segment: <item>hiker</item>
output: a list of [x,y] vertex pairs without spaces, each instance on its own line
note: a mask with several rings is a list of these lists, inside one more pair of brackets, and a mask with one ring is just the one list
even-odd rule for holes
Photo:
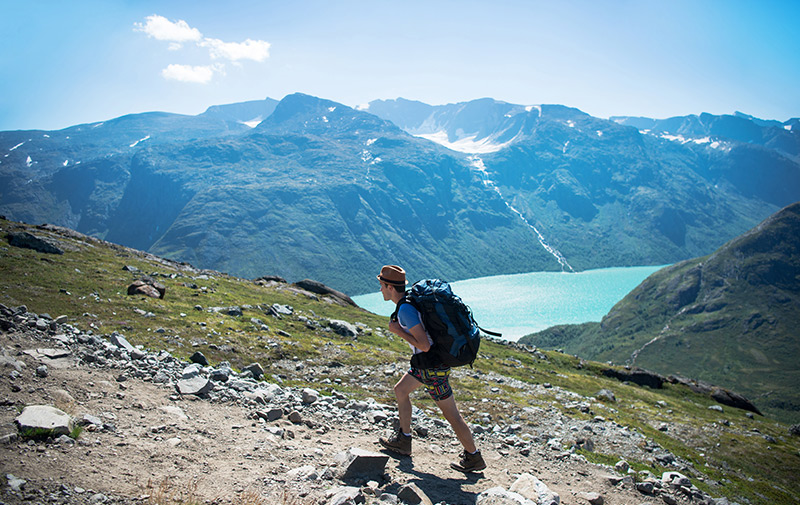
[[[388,450],[405,455],[410,455],[412,448],[412,433],[411,429],[412,409],[410,394],[423,385],[453,429],[464,450],[458,463],[451,463],[451,468],[465,473],[480,471],[487,467],[474,441],[469,427],[461,416],[456,404],[449,381],[450,367],[432,364],[433,368],[417,368],[412,364],[411,368],[407,371],[394,387],[398,406],[399,430],[389,439],[380,438],[379,443]],[[405,272],[401,267],[394,265],[385,265],[378,276],[384,301],[393,301],[398,307],[395,318],[390,321],[389,330],[408,342],[415,355],[429,350],[434,343],[424,328],[419,313],[415,307],[409,303],[400,303],[404,296],[407,283]]]

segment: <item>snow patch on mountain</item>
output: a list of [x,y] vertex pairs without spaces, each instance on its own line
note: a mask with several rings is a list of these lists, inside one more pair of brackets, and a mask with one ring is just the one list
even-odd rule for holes
[[542,117],[542,109],[540,105],[529,105],[531,106],[526,106],[525,109],[526,112],[530,112],[534,110],[534,109],[538,111],[538,117]]
[[416,136],[429,140],[455,151],[470,154],[485,154],[499,151],[510,145],[511,141],[502,144],[493,142],[490,138],[486,138],[478,140],[477,135],[461,138],[455,141],[450,142],[447,132],[443,131],[439,131],[431,134],[417,134]]
[[666,140],[683,144],[694,143],[698,145],[706,145],[711,148],[715,149],[730,150],[730,144],[718,140],[714,140],[707,136],[700,138],[687,138],[680,134],[676,135],[662,133],[659,135],[654,135]]
[[150,135],[147,135],[147,136],[143,138],[138,140],[130,145],[129,147],[132,148],[136,147],[138,144],[149,139],[150,139]]
[[261,116],[259,116],[247,121],[239,121],[239,123],[247,126],[251,128],[254,128],[263,121],[264,118]]

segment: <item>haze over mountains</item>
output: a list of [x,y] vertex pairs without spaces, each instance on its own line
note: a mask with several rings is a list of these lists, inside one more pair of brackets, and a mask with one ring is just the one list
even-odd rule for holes
[[33,223],[48,222],[203,267],[247,277],[275,274],[294,280],[313,278],[352,295],[373,289],[376,264],[403,263],[412,278],[434,276],[452,280],[504,273],[672,263],[707,254],[800,197],[800,138],[797,119],[781,123],[744,116],[691,116],[661,120],[642,118],[600,119],[561,105],[521,106],[488,99],[436,107],[403,99],[373,102],[363,111],[319,98],[295,93],[284,98],[211,107],[198,117],[161,113],[138,114],[57,131],[0,131],[0,212],[10,218]]

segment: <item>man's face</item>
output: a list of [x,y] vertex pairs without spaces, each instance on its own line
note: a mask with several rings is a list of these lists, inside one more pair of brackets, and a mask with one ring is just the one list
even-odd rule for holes
[[381,282],[380,285],[380,290],[383,296],[384,301],[388,301],[391,300],[391,289],[388,284]]

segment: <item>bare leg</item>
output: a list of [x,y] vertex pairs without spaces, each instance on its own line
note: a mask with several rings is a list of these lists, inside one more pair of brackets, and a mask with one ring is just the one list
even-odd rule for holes
[[412,405],[410,399],[410,394],[422,385],[417,379],[407,373],[406,372],[394,387],[394,390],[397,401],[400,427],[403,433],[407,434],[411,433]]
[[477,450],[469,427],[464,420],[459,412],[453,395],[447,398],[436,402],[446,419],[450,424],[460,442],[466,451],[473,453]]

